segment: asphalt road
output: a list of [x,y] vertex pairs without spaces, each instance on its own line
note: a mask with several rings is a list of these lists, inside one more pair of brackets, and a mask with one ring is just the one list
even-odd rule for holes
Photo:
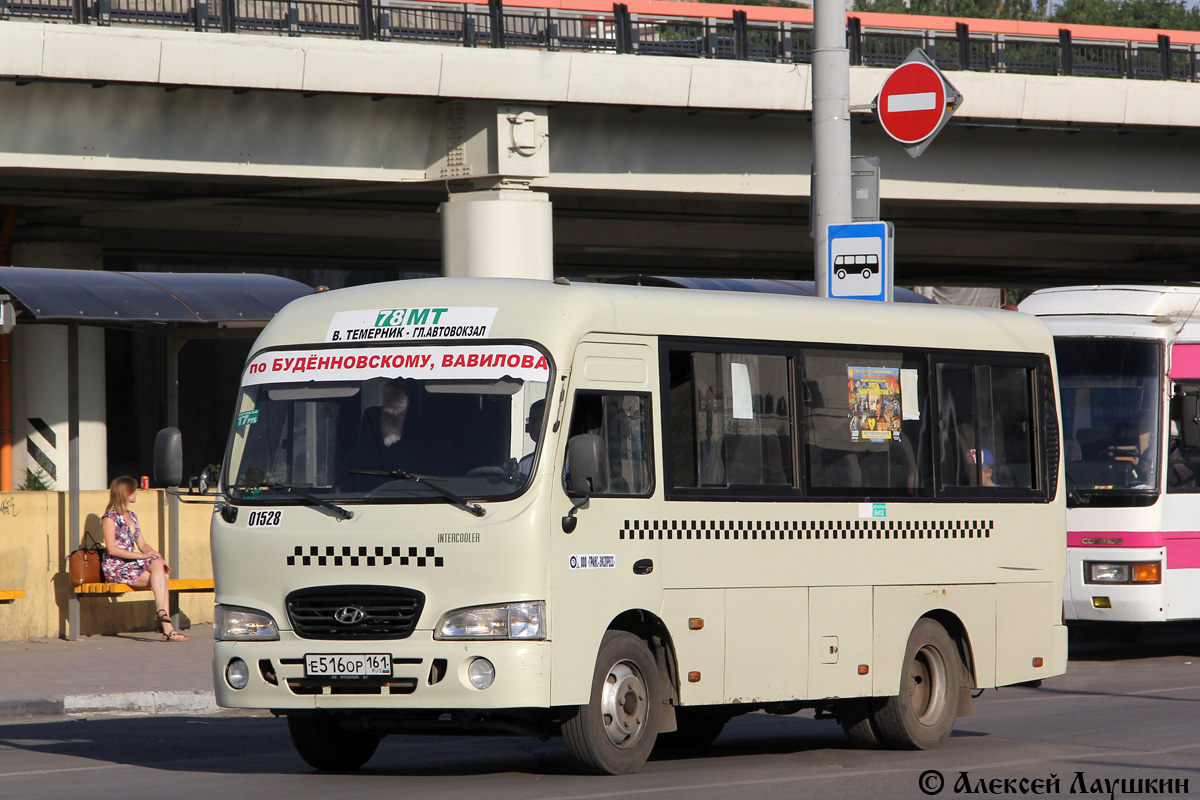
[[32,798],[288,798],[294,800],[401,798],[528,799],[626,797],[701,800],[732,798],[925,798],[941,778],[939,797],[1026,795],[1109,797],[1132,796],[1139,780],[1187,781],[1187,792],[1173,782],[1174,796],[1200,795],[1200,625],[1153,632],[1134,643],[1105,640],[1073,641],[1069,672],[1037,688],[1012,688],[986,692],[977,702],[977,714],[959,720],[955,735],[934,752],[859,751],[850,748],[835,722],[814,720],[810,711],[786,718],[757,713],[733,720],[716,743],[703,751],[661,751],[635,775],[614,778],[576,775],[562,742],[509,737],[388,737],[365,769],[355,774],[316,774],[293,752],[284,722],[265,715],[235,714],[207,717],[103,717],[41,720],[0,726],[0,799]]

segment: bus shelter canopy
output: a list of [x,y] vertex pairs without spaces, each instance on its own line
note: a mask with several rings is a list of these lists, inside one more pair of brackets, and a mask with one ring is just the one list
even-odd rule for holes
[[134,323],[266,323],[288,302],[314,291],[303,283],[274,275],[241,273],[185,273],[123,272],[13,267],[1,267],[0,272],[0,293],[9,294],[16,303],[21,317],[38,322],[75,322],[91,325]]

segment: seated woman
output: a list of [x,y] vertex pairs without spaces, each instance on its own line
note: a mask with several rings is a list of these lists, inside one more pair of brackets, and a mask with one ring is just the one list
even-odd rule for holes
[[137,484],[132,477],[122,476],[113,480],[110,486],[110,500],[100,524],[107,549],[102,564],[105,580],[111,583],[122,583],[138,589],[150,588],[154,596],[157,620],[162,626],[164,642],[187,641],[191,638],[174,630],[169,613],[168,575],[170,569],[160,553],[148,545],[142,536],[136,515],[129,507],[137,498]]

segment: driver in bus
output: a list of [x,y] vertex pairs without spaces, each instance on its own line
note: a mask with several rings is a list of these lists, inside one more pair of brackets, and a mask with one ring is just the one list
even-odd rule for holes
[[536,451],[536,446],[540,437],[545,409],[545,399],[534,401],[530,406],[525,426],[525,432],[534,442],[534,450],[520,458],[518,464],[518,475],[522,478],[527,478],[530,473]]

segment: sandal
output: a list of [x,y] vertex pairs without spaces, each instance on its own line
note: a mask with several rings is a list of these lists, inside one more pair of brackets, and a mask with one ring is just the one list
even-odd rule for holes
[[[186,641],[190,641],[190,637],[173,630],[169,633],[164,630],[163,635],[163,641],[167,642]],[[154,620],[162,623],[171,624],[170,616],[167,610],[159,609]]]

